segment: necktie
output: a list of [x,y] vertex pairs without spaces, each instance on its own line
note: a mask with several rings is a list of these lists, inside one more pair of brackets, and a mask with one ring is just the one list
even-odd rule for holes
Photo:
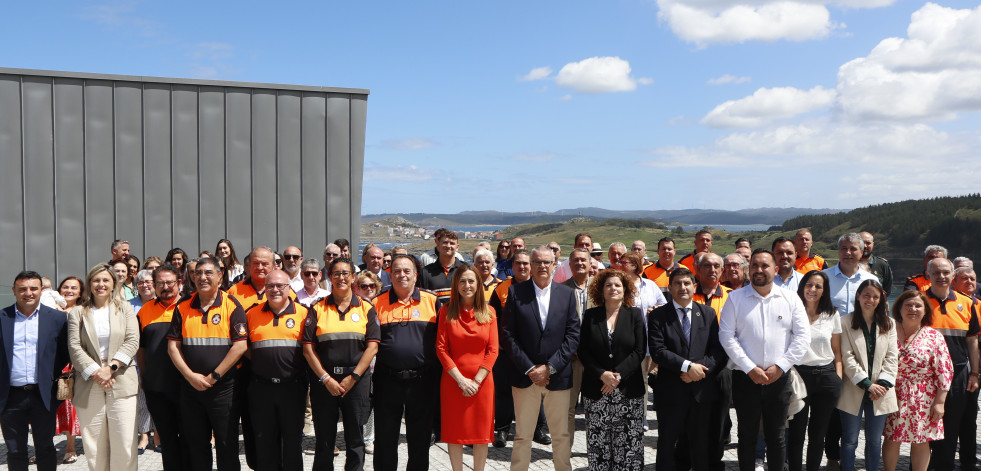
[[678,308],[682,313],[682,326],[686,341],[690,342],[690,334],[691,326],[688,314],[691,308]]

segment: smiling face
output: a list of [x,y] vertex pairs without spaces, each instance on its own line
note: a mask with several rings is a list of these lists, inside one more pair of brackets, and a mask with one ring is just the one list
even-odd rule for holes
[[699,278],[700,282],[710,287],[714,287],[720,282],[722,273],[722,259],[718,255],[712,254],[707,254],[701,258],[698,268],[699,272]]
[[824,292],[824,280],[819,276],[811,276],[804,285],[804,301],[809,304],[813,303],[815,304],[819,302]]
[[516,281],[525,281],[531,277],[531,261],[529,255],[525,253],[515,255],[512,265],[513,275]]
[[93,275],[90,280],[89,284],[93,299],[98,303],[104,302],[109,299],[112,293],[115,283],[113,276],[106,270],[102,270]]
[[479,256],[474,260],[474,265],[477,269],[481,278],[486,279],[492,276],[492,272],[494,267],[494,262],[491,256],[487,255]]
[[869,285],[865,287],[862,291],[858,293],[858,301],[863,312],[870,313],[874,311],[880,302],[882,295],[881,291],[874,286]]
[[839,259],[839,263],[842,268],[853,270],[857,268],[862,256],[862,249],[861,245],[854,241],[845,239],[840,242],[838,251]]
[[112,265],[113,270],[116,275],[116,278],[120,280],[125,280],[128,278],[129,270],[129,266],[124,262],[119,262]]
[[609,276],[606,280],[603,286],[603,296],[606,304],[615,304],[622,303],[624,298],[624,293],[623,280],[618,276]]
[[531,261],[532,267],[532,275],[537,285],[541,287],[545,286],[550,282],[554,263],[554,257],[550,250],[535,250],[532,254]]
[[172,302],[178,295],[180,286],[176,275],[169,271],[160,271],[156,276],[155,286],[158,297],[162,301],[168,303]]
[[15,281],[12,289],[15,297],[18,310],[23,314],[27,315],[31,315],[37,307],[39,303],[42,286],[41,280],[37,279],[23,279]]
[[724,279],[734,282],[741,282],[744,276],[742,267],[743,263],[741,256],[737,255],[731,255],[726,257],[723,267],[723,275]]
[[391,271],[391,276],[393,288],[403,297],[413,290],[415,286],[417,275],[414,263],[407,258],[400,257],[393,260]]
[[660,243],[657,251],[659,258],[659,262],[664,269],[666,264],[673,263],[676,252],[674,243],[669,241],[665,241]]
[[222,258],[226,258],[230,256],[231,252],[230,246],[226,242],[221,242],[218,246],[218,251],[217,255]]
[[268,250],[264,249],[258,249],[253,251],[253,252],[249,259],[249,268],[250,278],[254,281],[264,282],[265,279],[268,273],[275,269],[274,264],[274,254]]
[[765,252],[754,254],[750,262],[750,275],[753,286],[762,287],[771,284],[775,275],[775,263],[773,257],[769,254]]
[[289,279],[289,275],[285,272],[281,270],[275,270],[267,275],[266,280],[265,291],[269,304],[276,309],[280,309],[288,302],[290,290]]
[[79,281],[74,279],[69,279],[61,284],[59,292],[65,299],[69,308],[76,304],[81,293],[81,287]]
[[330,273],[329,273],[332,289],[332,293],[345,293],[352,289],[355,278],[355,274],[351,266],[346,263],[339,262],[330,267]]
[[900,311],[904,324],[909,325],[921,325],[926,312],[926,307],[919,296],[912,296],[905,300],[902,305]]
[[468,269],[464,272],[460,274],[456,288],[457,292],[464,304],[472,306],[478,289],[480,289],[476,273]]
[[210,297],[219,289],[222,273],[218,267],[210,263],[199,262],[194,266],[193,277],[195,286],[199,294],[206,297]]
[[585,252],[579,251],[574,251],[569,258],[569,266],[573,275],[587,275],[590,267],[590,257]]
[[145,275],[135,281],[136,287],[138,291],[140,296],[144,299],[151,298],[155,296],[154,286],[152,278],[150,275]]

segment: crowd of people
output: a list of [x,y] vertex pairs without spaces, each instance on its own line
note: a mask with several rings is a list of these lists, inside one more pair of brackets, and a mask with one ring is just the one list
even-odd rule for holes
[[[605,251],[587,234],[577,234],[570,255],[560,262],[562,247],[555,241],[529,250],[521,237],[480,245],[469,258],[460,253],[457,233],[439,228],[434,250],[418,257],[368,244],[355,264],[348,241],[340,238],[325,247],[322,260],[304,257],[300,248],[252,248],[241,261],[227,238],[193,258],[178,247],[141,263],[124,240],[113,241],[110,260],[93,266],[84,278],[69,275],[56,286],[33,270],[19,273],[12,284],[16,303],[0,312],[0,421],[11,471],[27,470],[32,459],[42,471],[75,461],[75,436],[82,436],[89,470],[134,470],[144,449],[160,451],[165,470],[240,470],[240,429],[248,467],[258,470],[300,470],[303,434],[315,435],[314,469],[334,469],[338,421],[342,423],[346,470],[362,470],[369,454],[376,470],[428,470],[430,446],[445,441],[454,471],[463,470],[464,446],[472,447],[473,469],[484,469],[490,447],[511,447],[511,470],[528,470],[534,441],[551,447],[554,470],[569,471],[578,407],[584,411],[587,454],[590,470],[643,470],[645,431],[657,426],[656,470],[722,470],[724,447],[732,441],[730,408],[735,408],[738,467],[742,470],[780,470],[855,469],[859,432],[865,431],[864,468],[896,470],[901,443],[909,443],[912,470],[953,471],[958,449],[961,470],[976,469],[979,353],[978,288],[972,261],[933,244],[925,249],[923,273],[910,277],[891,308],[892,272],[887,260],[874,254],[871,233],[841,234],[834,267],[812,251],[812,235],[806,228],[759,249],[741,238],[731,254],[714,254],[712,232],[695,233],[695,251],[676,260],[675,241],[668,236],[657,241],[657,260],[649,261],[645,241],[613,242]],[[52,441],[56,433],[68,433],[65,456],[59,461]],[[408,454],[397,453],[404,419]],[[657,425],[646,420],[651,389]],[[35,457],[28,459],[27,430],[34,436]]]

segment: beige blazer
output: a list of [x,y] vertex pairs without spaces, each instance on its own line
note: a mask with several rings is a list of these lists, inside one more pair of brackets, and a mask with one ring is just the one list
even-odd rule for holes
[[[124,301],[119,304],[110,303],[109,313],[110,329],[108,360],[116,359],[124,363],[115,373],[115,384],[111,387],[114,397],[126,397],[136,395],[139,389],[139,379],[133,359],[139,347],[139,330],[138,321],[131,305]],[[91,308],[77,305],[68,312],[68,344],[71,361],[74,366],[76,377],[73,402],[76,406],[85,407],[91,388],[101,388],[91,377],[82,379],[82,373],[91,365],[101,365],[100,350]]]
[[[867,346],[862,329],[851,329],[852,315],[862,315],[853,313],[841,317],[842,330],[841,343],[843,366],[843,380],[842,392],[837,408],[852,415],[858,416],[865,390],[856,385],[868,377],[873,382],[882,379],[895,385],[898,368],[898,346],[894,320],[891,328],[885,335],[876,328],[876,345],[873,364],[869,365],[867,354]],[[894,388],[890,388],[885,396],[873,402],[873,409],[876,416],[898,411],[898,404]]]

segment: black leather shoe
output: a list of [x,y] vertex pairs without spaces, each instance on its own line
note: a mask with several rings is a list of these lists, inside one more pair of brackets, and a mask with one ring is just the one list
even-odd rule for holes
[[541,429],[535,431],[533,438],[533,441],[542,445],[551,445],[552,441],[548,433]]
[[498,448],[502,448],[506,446],[507,442],[506,438],[507,434],[506,431],[495,431],[494,436],[493,447]]

